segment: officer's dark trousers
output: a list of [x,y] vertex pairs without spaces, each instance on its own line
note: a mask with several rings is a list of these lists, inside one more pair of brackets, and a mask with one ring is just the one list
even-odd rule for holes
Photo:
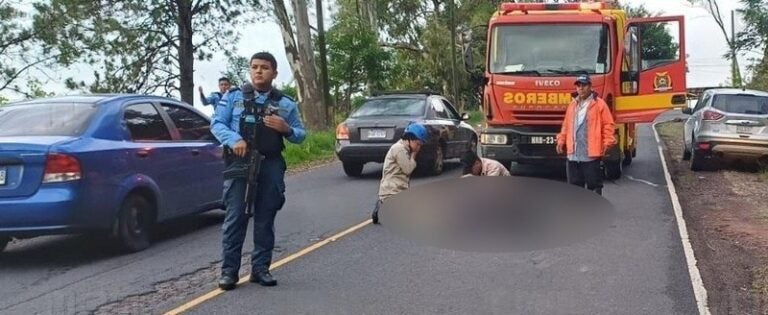
[[567,165],[566,167],[568,183],[581,187],[585,187],[590,190],[594,191],[602,196],[603,181],[603,177],[600,159],[587,162],[583,162],[567,161]]
[[[255,205],[253,212],[253,235],[254,249],[251,257],[252,273],[269,270],[274,246],[274,222],[277,211],[281,209],[285,201],[284,193],[285,189],[284,178],[286,165],[281,155],[264,159],[262,163],[258,180],[258,185],[254,199]],[[244,196],[246,188],[246,179],[227,179],[224,183],[224,205],[226,209],[226,214],[222,229],[223,233],[223,254],[222,275],[238,276],[241,263],[241,253],[248,225],[248,217],[244,211],[245,207]]]

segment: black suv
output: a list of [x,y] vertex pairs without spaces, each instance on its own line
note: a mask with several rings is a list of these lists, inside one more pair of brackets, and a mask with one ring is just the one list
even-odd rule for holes
[[370,162],[382,163],[391,145],[400,139],[406,126],[413,121],[424,124],[429,131],[430,139],[423,147],[417,158],[418,169],[437,175],[442,173],[445,159],[459,158],[466,150],[476,150],[478,137],[474,128],[465,122],[470,116],[466,113],[459,114],[451,103],[445,98],[434,92],[397,92],[379,93],[368,99],[342,123],[337,128],[336,154],[342,162],[345,173],[352,177],[360,176],[365,163]]

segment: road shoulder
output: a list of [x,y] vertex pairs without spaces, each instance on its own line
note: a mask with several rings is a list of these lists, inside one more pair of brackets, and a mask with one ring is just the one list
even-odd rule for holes
[[768,231],[764,228],[768,220],[768,176],[764,174],[741,171],[730,168],[712,172],[692,172],[688,161],[682,161],[682,121],[672,121],[658,124],[657,129],[665,149],[664,154],[669,172],[676,189],[704,285],[707,290],[709,310],[715,314],[764,313],[767,309],[768,291]]

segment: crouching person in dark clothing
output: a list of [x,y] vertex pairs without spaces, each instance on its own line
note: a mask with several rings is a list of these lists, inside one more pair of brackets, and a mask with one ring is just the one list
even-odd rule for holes
[[[224,95],[216,109],[211,125],[212,131],[216,137],[225,147],[227,158],[226,174],[235,173],[239,170],[247,169],[250,162],[249,157],[256,152],[248,143],[254,143],[259,153],[261,161],[257,177],[257,184],[252,192],[252,213],[246,215],[246,191],[248,184],[247,178],[240,176],[225,176],[223,193],[226,214],[223,226],[223,259],[219,287],[224,290],[234,289],[239,279],[242,249],[248,225],[249,215],[253,217],[253,235],[254,249],[251,256],[251,272],[250,281],[266,286],[273,286],[278,284],[269,272],[274,244],[274,223],[276,214],[285,204],[285,189],[284,176],[286,169],[286,164],[282,154],[285,139],[293,143],[300,143],[305,139],[306,133],[300,118],[297,104],[271,85],[277,75],[275,58],[270,53],[257,53],[250,58],[250,83],[246,83],[240,90],[233,90]],[[255,124],[256,134],[254,141],[247,143],[240,128],[242,122],[253,122],[254,118],[260,124]],[[260,109],[268,108],[272,114],[261,117],[247,114],[246,107]]]

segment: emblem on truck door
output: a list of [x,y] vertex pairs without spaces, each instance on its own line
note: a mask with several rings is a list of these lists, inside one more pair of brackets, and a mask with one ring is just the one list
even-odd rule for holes
[[655,76],[656,75],[654,79],[654,91],[660,92],[667,91],[672,89],[671,84],[671,77],[668,72],[664,72],[660,73],[656,73]]

